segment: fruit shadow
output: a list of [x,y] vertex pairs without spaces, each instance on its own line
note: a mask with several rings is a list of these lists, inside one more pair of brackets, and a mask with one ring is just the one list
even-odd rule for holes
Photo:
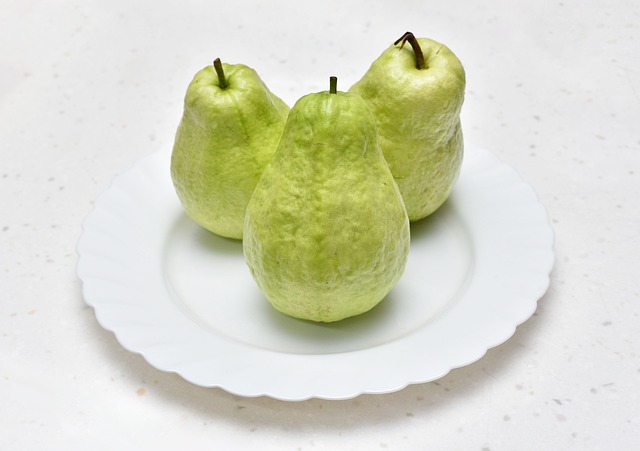
[[367,312],[335,322],[317,322],[291,317],[276,310],[262,293],[256,289],[254,302],[259,306],[259,317],[266,321],[269,330],[286,340],[295,345],[283,345],[281,351],[299,354],[320,354],[350,352],[377,346],[385,343],[389,339],[387,327],[394,316],[393,311],[395,305],[393,292],[389,293],[383,300]]
[[[242,255],[242,242],[240,239],[236,239],[220,236],[195,224],[190,224],[191,227],[198,229],[194,231],[194,238],[198,246],[207,252],[219,254],[234,255]],[[185,216],[181,218],[181,222],[193,222],[187,217]]]
[[184,213],[181,213],[176,219],[171,229],[170,235],[175,236],[190,236],[197,247],[208,253],[227,255],[242,255],[242,241],[238,239],[229,238],[218,235],[198,225]]
[[454,215],[454,210],[451,201],[446,201],[440,208],[430,215],[417,221],[410,223],[411,242],[418,242],[427,239],[433,232],[439,222],[449,219],[450,217]]

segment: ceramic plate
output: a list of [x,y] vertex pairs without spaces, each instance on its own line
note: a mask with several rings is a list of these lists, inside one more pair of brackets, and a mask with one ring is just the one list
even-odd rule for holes
[[513,335],[516,327],[534,313],[538,299],[547,291],[553,260],[553,234],[546,212],[529,185],[490,152],[467,144],[462,172],[450,199],[435,215],[412,225],[412,244],[407,269],[399,283],[382,303],[366,314],[336,323],[320,324],[293,319],[274,310],[256,286],[243,259],[241,242],[216,236],[200,228],[183,213],[169,176],[170,150],[152,154],[115,179],[111,187],[99,197],[85,221],[78,247],[78,274],[83,283],[84,299],[93,307],[100,325],[113,332],[126,349],[140,354],[157,369],[173,372],[199,386],[218,387],[242,396],[268,396],[285,400],[301,400],[310,398],[345,399],[364,393],[394,392],[410,384],[437,380],[453,368],[470,364]]

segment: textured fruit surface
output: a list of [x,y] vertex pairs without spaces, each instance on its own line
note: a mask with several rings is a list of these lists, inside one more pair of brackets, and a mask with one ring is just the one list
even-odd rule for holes
[[463,138],[460,120],[460,111],[464,100],[465,72],[459,60],[446,46],[430,39],[418,38],[428,68],[417,70],[415,54],[410,46],[392,46],[384,51],[373,63],[365,74],[349,91],[358,94],[366,100],[377,122],[381,148],[402,194],[410,220],[415,221],[425,217],[437,210],[447,199],[459,174],[463,156]]
[[240,239],[242,235],[244,216],[249,199],[264,168],[275,152],[289,109],[285,103],[270,92],[253,69],[243,65],[222,64],[229,85],[227,89],[222,89],[213,66],[206,67],[195,75],[187,90],[184,103],[184,112],[176,134],[171,162],[171,175],[179,198],[186,212],[193,220],[212,232],[227,237]]
[[276,154],[265,170],[249,203],[245,220],[243,247],[246,261],[259,287],[276,309],[293,317],[322,322],[336,321],[368,311],[381,301],[399,280],[405,267],[409,249],[409,222],[399,191],[379,148],[374,120],[364,101],[353,94],[321,92],[302,97],[291,110]]

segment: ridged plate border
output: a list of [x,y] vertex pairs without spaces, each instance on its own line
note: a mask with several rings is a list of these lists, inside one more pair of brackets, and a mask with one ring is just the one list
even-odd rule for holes
[[467,143],[462,172],[447,206],[460,217],[468,231],[474,255],[473,271],[459,299],[432,321],[410,334],[366,349],[326,354],[276,352],[243,343],[199,327],[172,298],[162,263],[165,242],[181,209],[169,177],[170,151],[157,152],[138,161],[131,169],[115,178],[111,186],[97,198],[93,209],[83,223],[83,231],[77,246],[78,260],[77,273],[82,282],[85,302],[93,308],[101,326],[113,332],[123,347],[144,357],[149,364],[161,370],[176,373],[191,383],[207,387],[219,387],[240,396],[265,396],[292,401],[312,398],[347,399],[366,393],[389,393],[413,384],[436,380],[455,368],[470,364],[481,358],[490,349],[511,338],[517,326],[529,318],[549,286],[549,276],[554,263],[553,245],[554,237],[546,211],[531,188],[513,170],[490,152]]

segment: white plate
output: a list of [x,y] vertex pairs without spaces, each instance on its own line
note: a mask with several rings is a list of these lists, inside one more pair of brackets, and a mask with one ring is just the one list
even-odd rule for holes
[[489,349],[511,338],[517,325],[529,318],[548,287],[553,261],[553,233],[545,210],[532,190],[514,171],[486,150],[467,145],[462,173],[450,199],[436,214],[412,226],[411,252],[404,276],[388,297],[378,307],[363,315],[332,324],[318,324],[290,318],[274,310],[256,286],[243,260],[241,242],[220,238],[200,228],[184,215],[169,176],[170,151],[163,151],[142,159],[132,169],[116,178],[111,187],[97,199],[93,210],[86,219],[78,246],[78,274],[83,283],[84,299],[93,307],[100,325],[113,332],[124,348],[142,355],[154,368],[174,372],[196,385],[220,387],[232,393],[245,396],[265,395],[284,400],[301,400],[309,398],[344,399],[367,393],[395,392],[409,384],[437,380],[452,369],[475,362]]

